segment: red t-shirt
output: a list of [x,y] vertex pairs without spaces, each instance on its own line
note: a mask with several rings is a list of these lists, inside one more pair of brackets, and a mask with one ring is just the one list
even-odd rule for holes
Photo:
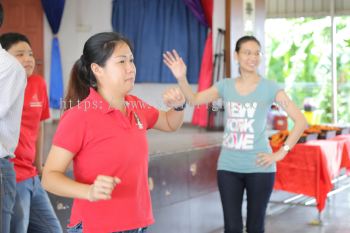
[[53,140],[54,145],[70,151],[75,154],[73,161],[73,169],[75,180],[82,183],[92,184],[98,175],[115,176],[121,178],[121,183],[117,185],[112,194],[112,199],[93,202],[80,199],[74,199],[70,221],[70,226],[83,222],[84,233],[103,233],[121,231],[148,226],[154,222],[148,183],[148,147],[146,135],[146,129],[152,128],[156,122],[159,114],[158,110],[148,105],[136,97],[129,95],[125,98],[128,104],[126,116],[116,109],[111,108],[107,102],[94,90],[90,88],[90,94],[86,99],[64,113],[59,124]]
[[27,80],[27,85],[25,91],[23,108],[21,122],[19,141],[17,147],[15,151],[15,156],[17,156],[13,159],[16,175],[16,181],[19,182],[35,176],[37,175],[37,169],[33,164],[35,160],[36,150],[36,143],[38,136],[39,132],[39,128],[41,121],[48,119],[50,115],[49,110],[49,106],[46,88],[45,80],[41,76],[37,75],[31,75]]

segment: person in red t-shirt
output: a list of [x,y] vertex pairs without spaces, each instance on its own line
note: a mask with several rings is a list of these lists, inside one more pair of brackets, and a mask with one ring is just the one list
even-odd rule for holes
[[[100,233],[121,232],[145,232],[147,227],[154,222],[148,183],[148,149],[146,133],[147,129],[153,128],[164,131],[174,131],[182,125],[184,113],[185,99],[179,88],[169,88],[163,95],[163,101],[167,106],[173,108],[166,112],[157,109],[147,104],[137,97],[127,94],[133,89],[136,73],[136,69],[130,44],[127,39],[115,32],[106,32],[97,34],[89,38],[84,46],[83,53],[73,67],[66,97],[64,102],[65,112],[61,118],[53,140],[53,144],[44,168],[42,183],[45,189],[57,195],[74,198],[68,232]],[[65,175],[68,165],[73,160],[74,180]]]
[[14,153],[15,157],[13,161],[16,174],[16,200],[13,214],[11,220],[11,233],[36,232],[62,232],[62,229],[53,209],[46,192],[42,187],[38,176],[41,172],[42,168],[42,161],[43,121],[49,117],[49,107],[45,81],[41,76],[33,75],[35,64],[30,42],[26,36],[18,33],[6,33],[0,36],[0,42],[4,49],[17,58],[24,68],[27,76],[27,85],[25,90],[19,140],[17,147]]

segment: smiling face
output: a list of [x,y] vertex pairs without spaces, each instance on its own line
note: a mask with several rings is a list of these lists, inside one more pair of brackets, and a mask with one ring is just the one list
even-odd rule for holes
[[121,42],[116,45],[114,50],[111,56],[107,60],[104,67],[98,66],[98,69],[96,71],[96,67],[92,67],[92,71],[93,70],[98,81],[99,86],[105,89],[110,89],[114,93],[118,93],[124,95],[131,91],[133,89],[135,80],[136,73],[136,69],[132,52],[127,44],[123,42]]
[[235,58],[238,62],[240,66],[241,71],[252,72],[256,72],[260,63],[261,55],[260,47],[258,43],[252,40],[242,43],[240,48],[238,52],[235,52]]
[[30,46],[27,42],[20,41],[20,42],[13,44],[8,50],[8,52],[16,58],[22,65],[25,69],[27,77],[28,77],[33,74],[34,69],[35,65],[35,61],[32,50]]

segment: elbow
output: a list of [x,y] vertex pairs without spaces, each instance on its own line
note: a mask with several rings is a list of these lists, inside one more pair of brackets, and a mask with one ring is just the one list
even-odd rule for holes
[[178,129],[182,127],[183,123],[183,121],[181,121],[176,127],[172,128],[171,128],[170,132],[174,132],[178,130]]
[[4,109],[0,109],[0,119],[2,119],[6,116],[7,112],[8,111]]
[[304,130],[308,128],[308,124],[306,119],[303,115],[303,122]]
[[180,123],[179,121],[176,125],[170,125],[168,122],[168,126],[166,130],[164,131],[169,132],[174,132],[178,130],[183,124],[183,119]]
[[42,187],[47,191],[48,191],[48,185],[46,184],[48,184],[47,180],[47,176],[45,172],[42,173],[41,183]]
[[302,115],[300,120],[298,121],[300,125],[302,131],[306,130],[308,128],[308,124],[306,118]]
[[45,166],[42,173],[42,177],[41,182],[42,186],[46,191],[50,191],[49,181],[50,179],[50,172],[45,169]]

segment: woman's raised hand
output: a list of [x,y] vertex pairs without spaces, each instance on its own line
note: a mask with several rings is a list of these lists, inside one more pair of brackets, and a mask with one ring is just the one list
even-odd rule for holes
[[176,50],[173,49],[171,52],[167,51],[168,52],[163,53],[163,61],[168,67],[171,71],[175,78],[179,81],[185,80],[186,78],[187,69],[186,65],[182,59],[176,51]]

